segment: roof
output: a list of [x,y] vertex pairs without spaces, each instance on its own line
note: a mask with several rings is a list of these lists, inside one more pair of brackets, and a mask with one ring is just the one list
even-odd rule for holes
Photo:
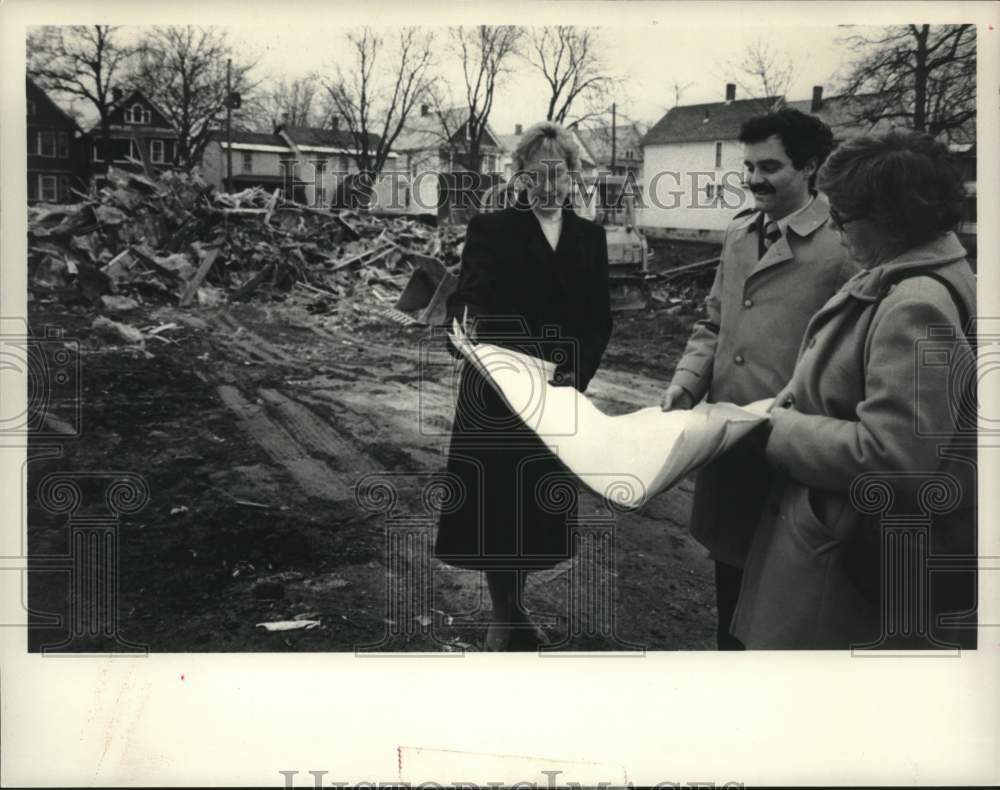
[[[347,130],[334,130],[315,127],[293,126],[282,126],[277,127],[276,133],[284,132],[298,148],[326,148],[352,150],[356,147],[353,134]],[[369,142],[376,146],[380,140],[377,135],[369,134]]]
[[[569,129],[578,145],[581,164],[585,166],[594,166],[596,161],[590,149],[587,145],[576,129]],[[497,135],[496,138],[502,149],[508,153],[513,153],[521,141],[523,134],[510,134],[506,135]]]
[[[284,139],[275,133],[249,131],[237,130],[233,130],[231,136],[233,144],[243,144],[277,146],[288,149],[288,146]],[[223,142],[227,139],[225,131],[220,130],[213,133],[213,138]]]
[[75,118],[60,106],[33,80],[29,77],[26,77],[26,90],[32,89],[53,109],[66,118],[67,122],[71,124],[79,131],[80,127]]
[[[611,146],[612,134],[611,126],[580,128],[576,129],[578,137],[591,154],[595,161],[603,165],[611,162]],[[624,151],[629,150],[636,151],[637,157],[632,161],[642,160],[642,133],[637,125],[631,121],[615,126],[614,136],[616,143],[616,154],[617,164],[621,164],[624,160]]]
[[779,96],[748,99],[674,107],[650,129],[641,141],[641,146],[686,142],[693,142],[737,139],[743,123],[751,118],[762,114],[767,106],[774,106],[783,99]]
[[[447,145],[442,119],[453,134],[463,127],[469,109],[462,107],[454,107],[439,111],[432,109],[426,114],[411,115],[392,147],[399,151],[412,151],[437,148]],[[484,130],[499,146],[504,147],[500,137],[487,122]]]
[[[127,104],[137,96],[159,114],[169,126],[173,129],[169,116],[162,108],[161,106],[140,89],[136,88],[127,93],[123,92],[122,98],[112,103],[109,109],[109,115],[113,114],[119,109]],[[91,128],[88,132],[92,133],[100,130],[101,126],[99,119]]]
[[845,95],[823,97],[818,111],[812,112],[812,100],[802,100],[787,102],[785,106],[816,116],[830,127],[836,139],[850,137],[875,131],[887,130],[891,123],[887,121],[880,121],[874,124],[859,119],[858,115],[864,108],[866,104],[879,102],[881,94]]

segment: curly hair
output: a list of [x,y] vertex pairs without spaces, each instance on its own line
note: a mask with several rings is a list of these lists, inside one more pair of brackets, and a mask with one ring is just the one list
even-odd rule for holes
[[[809,160],[815,159],[817,169],[823,164],[833,148],[834,142],[833,134],[829,127],[817,117],[787,107],[775,112],[752,118],[745,122],[741,128],[738,140],[743,143],[751,143],[760,142],[774,135],[778,136],[787,154],[796,169],[801,170]],[[810,178],[809,188],[815,188],[816,178],[815,173]]]
[[560,125],[549,121],[543,121],[532,126],[523,132],[522,138],[512,155],[515,172],[523,170],[527,162],[542,153],[564,160],[568,171],[577,171],[580,166],[579,148],[568,131]]
[[955,227],[962,216],[965,195],[961,174],[945,145],[926,134],[906,131],[893,131],[883,135],[858,137],[845,142],[834,151],[820,171],[818,183],[838,212],[850,218],[866,217],[889,235],[911,246],[922,244]]

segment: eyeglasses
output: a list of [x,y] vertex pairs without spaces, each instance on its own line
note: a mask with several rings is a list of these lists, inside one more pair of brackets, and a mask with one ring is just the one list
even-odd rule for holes
[[833,205],[830,205],[829,212],[831,219],[835,227],[841,229],[845,228],[850,223],[856,221],[859,217],[847,217],[836,210]]

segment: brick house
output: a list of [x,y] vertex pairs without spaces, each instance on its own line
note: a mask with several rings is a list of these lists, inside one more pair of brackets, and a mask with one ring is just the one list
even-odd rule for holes
[[40,202],[62,203],[74,200],[73,189],[83,189],[86,172],[86,151],[81,129],[73,118],[63,110],[31,79],[26,79],[27,164],[27,197],[29,203]]

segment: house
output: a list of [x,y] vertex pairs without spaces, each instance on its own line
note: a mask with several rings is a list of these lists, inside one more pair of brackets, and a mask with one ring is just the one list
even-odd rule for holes
[[[405,196],[408,213],[449,216],[451,207],[457,204],[456,192],[461,186],[459,173],[466,173],[461,156],[466,149],[469,132],[466,108],[455,108],[436,110],[427,104],[422,104],[418,115],[410,118],[392,147],[403,158],[402,169],[408,176],[408,185]],[[479,191],[496,183],[501,179],[504,149],[496,132],[487,123],[482,131],[480,147],[481,154],[480,175],[485,176],[477,183],[468,185]]]
[[577,130],[579,137],[595,159],[599,172],[619,176],[631,175],[636,184],[642,180],[643,151],[642,146],[643,132],[637,123],[631,122],[616,124],[613,130],[611,126],[582,127]]
[[644,177],[643,208],[640,213],[640,224],[649,235],[721,241],[725,228],[738,211],[752,205],[752,196],[743,187],[743,145],[737,140],[742,124],[754,116],[785,106],[815,115],[830,126],[838,143],[859,134],[881,131],[887,124],[865,124],[856,120],[860,107],[875,96],[836,96],[824,98],[822,87],[816,85],[810,99],[790,102],[781,96],[736,100],[736,86],[730,82],[726,86],[725,101],[674,107],[649,130],[642,140]]
[[27,198],[29,203],[40,202],[61,203],[74,200],[72,189],[83,189],[86,172],[86,149],[82,136],[82,132],[75,120],[63,110],[31,79],[26,79],[27,164]]
[[[281,124],[272,132],[232,131],[232,189],[237,192],[250,187],[260,187],[270,190],[278,188],[287,193],[290,182],[293,200],[311,205],[328,206],[345,176],[359,172],[354,156],[356,152],[353,134],[345,130],[290,126]],[[379,209],[403,211],[405,184],[398,171],[399,154],[390,153],[375,190]],[[221,190],[226,190],[228,144],[224,132],[216,132],[206,147],[202,158],[201,171],[206,181]]]
[[116,87],[113,92],[115,98],[109,113],[110,133],[110,151],[106,153],[102,129],[99,122],[89,130],[88,135],[90,146],[89,175],[99,181],[107,171],[110,163],[116,167],[129,167],[128,157],[141,161],[142,157],[139,147],[146,153],[149,164],[155,171],[172,167],[176,161],[177,133],[164,112],[153,100],[137,89],[127,93]]
[[642,138],[643,160],[643,207],[639,213],[640,226],[650,235],[701,238],[721,240],[724,230],[735,213],[750,204],[751,196],[742,188],[743,146],[737,139],[743,123],[779,104],[782,97],[736,100],[736,86],[730,82],[726,86],[725,101],[673,107]]

